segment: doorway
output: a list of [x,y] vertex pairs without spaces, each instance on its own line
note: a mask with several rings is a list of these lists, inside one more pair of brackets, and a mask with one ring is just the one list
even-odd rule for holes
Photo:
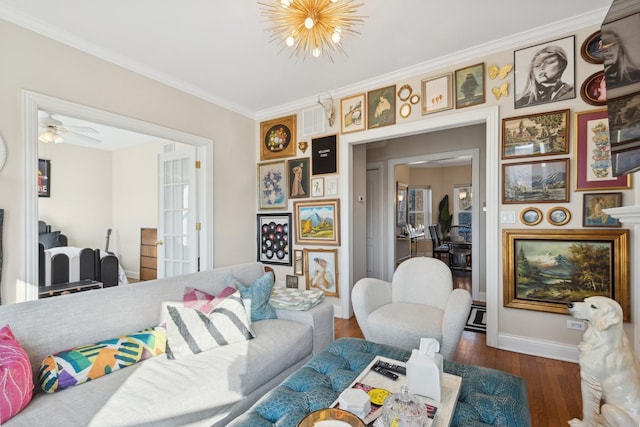
[[23,120],[25,139],[25,217],[24,228],[25,252],[23,259],[24,283],[24,300],[38,299],[38,268],[37,243],[38,199],[37,192],[32,190],[36,188],[38,153],[38,111],[42,110],[54,112],[83,120],[132,131],[195,147],[200,163],[202,173],[198,174],[197,183],[202,190],[198,192],[197,208],[201,226],[198,248],[200,255],[200,269],[209,269],[213,267],[213,174],[211,170],[213,163],[213,141],[200,137],[138,120],[28,91],[23,91]]
[[[353,167],[362,153],[360,145],[372,142],[380,142],[402,137],[429,133],[446,129],[453,129],[478,124],[484,124],[484,131],[480,132],[485,142],[482,158],[485,199],[480,205],[480,213],[483,217],[485,226],[484,235],[489,237],[480,236],[481,242],[478,248],[485,256],[484,266],[485,270],[487,313],[487,344],[494,347],[498,346],[498,331],[499,285],[500,265],[494,261],[499,258],[499,239],[495,238],[499,233],[498,223],[499,197],[499,136],[500,126],[499,111],[496,106],[458,112],[399,124],[393,127],[382,128],[366,133],[354,133],[341,136],[341,145],[340,168],[350,172],[341,177],[341,185],[344,190],[343,199],[349,201],[350,209],[343,217],[343,235],[347,235],[344,244],[355,247],[365,247],[365,237],[359,235],[354,223],[359,220],[354,219],[354,213],[359,214],[358,204],[358,192],[366,178],[365,170]],[[353,262],[358,257],[351,251],[342,251],[340,264],[345,266],[344,279],[350,286],[365,274],[364,266]],[[347,318],[351,315],[350,306],[350,297],[348,296],[341,300],[342,305],[335,315]],[[390,216],[393,212],[393,207],[387,204],[389,211],[385,213]],[[350,288],[345,288],[343,293],[350,295]]]

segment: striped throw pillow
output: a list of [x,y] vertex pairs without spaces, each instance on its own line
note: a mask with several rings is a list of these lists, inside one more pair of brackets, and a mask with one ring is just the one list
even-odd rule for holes
[[14,336],[9,326],[5,325],[0,330],[0,424],[4,423],[22,410],[30,401],[32,397],[33,387],[33,379],[30,361],[28,356]]
[[224,299],[207,315],[198,309],[167,305],[168,316],[166,324],[167,330],[167,349],[166,353],[168,359],[175,359],[191,354],[195,354],[218,347],[251,339],[255,336],[252,330],[244,307],[239,292],[235,291],[234,293]]

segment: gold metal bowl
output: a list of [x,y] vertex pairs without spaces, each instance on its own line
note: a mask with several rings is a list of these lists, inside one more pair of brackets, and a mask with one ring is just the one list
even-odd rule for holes
[[[363,421],[358,417],[352,413],[347,411],[335,408],[325,408],[313,412],[307,415],[298,425],[298,427],[313,427],[317,425],[317,427],[366,427]],[[324,421],[334,421],[337,423],[333,424],[327,422],[322,422]]]

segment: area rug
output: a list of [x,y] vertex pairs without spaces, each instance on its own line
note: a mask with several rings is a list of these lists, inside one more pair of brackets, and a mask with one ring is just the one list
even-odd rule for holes
[[486,307],[482,305],[472,304],[469,316],[464,329],[467,331],[482,333],[486,333]]

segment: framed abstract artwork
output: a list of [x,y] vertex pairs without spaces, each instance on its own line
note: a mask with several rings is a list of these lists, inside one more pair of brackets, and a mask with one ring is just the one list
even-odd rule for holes
[[287,206],[287,174],[285,161],[277,161],[258,164],[258,187],[259,209],[285,209]]
[[624,321],[630,321],[629,242],[629,230],[617,229],[602,230],[582,229],[557,231],[546,229],[529,230],[515,229],[504,229],[503,234],[504,306],[507,307],[563,314],[568,314],[566,306],[569,302],[580,300],[590,296],[604,296],[614,299],[622,306]]
[[269,160],[295,156],[296,152],[296,135],[297,115],[288,116],[260,123],[261,136],[260,160]]
[[291,213],[284,213],[282,214],[257,214],[258,242],[258,252],[257,261],[269,264],[275,264],[291,266],[292,260],[290,253],[289,236],[291,220]]

